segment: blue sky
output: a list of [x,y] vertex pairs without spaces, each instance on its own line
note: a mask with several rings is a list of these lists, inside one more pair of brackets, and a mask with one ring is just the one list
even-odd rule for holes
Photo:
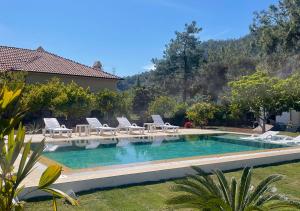
[[277,3],[277,0],[125,0],[109,0],[105,1],[99,0],[39,0],[0,0],[1,9],[0,18],[0,45],[4,45],[34,49],[41,45],[46,50],[91,66],[95,60],[100,60],[106,71],[111,72],[115,71],[117,75],[124,76],[130,75],[144,71],[151,66],[151,59],[155,57],[161,57],[164,47],[174,35],[175,30],[182,31],[185,24],[194,20],[204,29],[200,34],[200,40],[217,39],[238,38],[248,33],[249,25],[252,21],[254,11],[265,9],[272,3]]

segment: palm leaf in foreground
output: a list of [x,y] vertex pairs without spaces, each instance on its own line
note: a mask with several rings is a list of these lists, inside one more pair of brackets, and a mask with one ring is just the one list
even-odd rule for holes
[[248,167],[244,169],[241,177],[238,181],[236,178],[227,179],[221,170],[213,171],[214,176],[209,175],[199,168],[197,167],[192,167],[197,173],[197,175],[190,175],[185,179],[177,180],[172,188],[172,190],[180,194],[166,201],[170,205],[174,205],[179,208],[189,208],[208,211],[216,210],[229,211],[240,211],[263,210],[280,210],[288,208],[296,209],[300,209],[300,203],[289,199],[284,195],[277,192],[273,184],[283,179],[282,175],[275,174],[269,176],[264,179],[255,187],[251,183],[253,169]]

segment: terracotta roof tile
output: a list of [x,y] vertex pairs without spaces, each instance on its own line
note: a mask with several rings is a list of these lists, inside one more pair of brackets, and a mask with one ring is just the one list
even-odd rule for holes
[[59,56],[46,51],[40,47],[36,50],[25,49],[5,46],[0,46],[0,71],[13,70],[19,70],[31,72],[37,72],[58,74],[71,75],[82,76],[103,78],[110,79],[120,79],[119,77],[98,69],[93,68],[79,63]]

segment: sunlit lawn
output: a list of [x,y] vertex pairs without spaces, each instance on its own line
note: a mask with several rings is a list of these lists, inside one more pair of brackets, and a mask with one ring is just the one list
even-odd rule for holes
[[[83,194],[79,196],[80,207],[74,207],[62,203],[62,201],[59,202],[59,210],[120,210],[124,211],[129,210],[136,210],[140,211],[145,210],[172,210],[172,208],[167,206],[164,202],[171,196],[175,194],[170,191],[170,188],[173,183],[171,181],[167,182],[163,182],[155,184],[142,185],[123,188],[118,188]],[[300,172],[300,162],[294,162],[296,163],[285,164],[274,166],[255,168],[254,179],[254,183],[268,175],[278,173],[285,175],[285,179],[277,185],[278,189],[293,198],[300,198],[300,182],[299,178]],[[31,202],[26,204],[27,210],[51,210],[51,201],[41,201],[37,202]],[[239,176],[240,171],[236,172],[227,173],[227,176]]]
[[300,133],[298,132],[294,133],[296,132],[290,132],[282,131],[278,134],[282,135],[291,136],[291,137],[295,137],[300,135]]

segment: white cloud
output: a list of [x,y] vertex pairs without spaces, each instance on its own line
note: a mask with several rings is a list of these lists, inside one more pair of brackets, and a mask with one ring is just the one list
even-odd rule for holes
[[231,32],[231,29],[229,28],[227,28],[223,30],[216,33],[209,33],[211,34],[207,33],[209,34],[205,33],[208,31],[202,33],[200,36],[201,40],[205,40],[203,41],[207,40],[214,39],[214,40],[225,39],[224,36],[225,35]]
[[218,38],[222,37],[222,36],[227,34],[232,30],[228,29],[226,29],[222,31],[215,34],[213,37]]
[[142,67],[142,69],[146,71],[154,70],[155,68],[154,64],[149,64]]

